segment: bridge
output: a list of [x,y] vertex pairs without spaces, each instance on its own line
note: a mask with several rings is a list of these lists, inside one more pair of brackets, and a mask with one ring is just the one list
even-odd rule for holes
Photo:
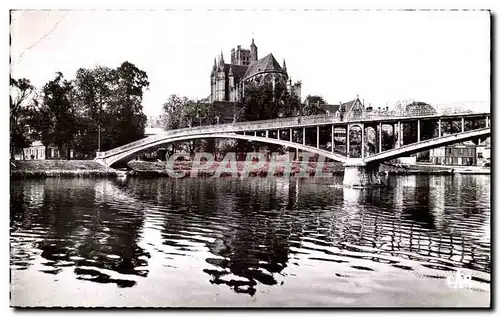
[[[243,140],[283,146],[303,151],[314,153],[342,163],[345,167],[344,178],[344,185],[352,187],[380,185],[379,169],[380,163],[427,150],[465,141],[483,139],[491,135],[490,127],[491,113],[475,113],[471,111],[458,110],[429,113],[421,113],[417,115],[397,115],[393,113],[369,112],[347,118],[340,118],[334,115],[325,115],[244,122],[237,122],[170,130],[103,152],[98,152],[94,161],[107,166],[132,158],[141,152],[165,144],[200,139],[214,138]],[[384,140],[390,139],[390,147]]]

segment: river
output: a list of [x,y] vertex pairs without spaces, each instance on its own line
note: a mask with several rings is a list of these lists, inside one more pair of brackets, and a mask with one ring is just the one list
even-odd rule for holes
[[[133,178],[125,179],[58,179],[12,180],[10,233],[11,306],[75,306],[194,307],[198,306],[233,307],[261,306],[270,307],[380,307],[489,306],[491,264],[490,235],[491,199],[489,175],[465,175],[443,176],[414,175],[410,176],[390,176],[386,187],[371,189],[350,189],[330,185],[341,182],[341,177],[300,179],[290,178],[208,179]],[[457,272],[469,277],[458,284]]]

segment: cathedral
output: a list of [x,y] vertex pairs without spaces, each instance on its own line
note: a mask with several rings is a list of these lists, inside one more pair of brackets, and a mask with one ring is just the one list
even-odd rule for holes
[[241,100],[245,94],[245,88],[251,85],[258,87],[267,84],[277,85],[286,86],[289,92],[301,97],[301,83],[299,82],[293,84],[288,75],[286,65],[284,59],[281,67],[271,53],[260,59],[258,57],[258,50],[253,39],[249,49],[242,49],[239,44],[236,49],[231,49],[231,59],[229,64],[225,63],[222,51],[218,63],[215,58],[211,73],[211,85],[210,102],[221,101],[237,102]]

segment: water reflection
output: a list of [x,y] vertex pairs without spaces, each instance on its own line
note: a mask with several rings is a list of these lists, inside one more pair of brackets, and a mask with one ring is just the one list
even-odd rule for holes
[[327,266],[337,277],[346,279],[391,269],[415,272],[423,276],[444,279],[448,271],[458,268],[474,270],[476,279],[489,284],[489,277],[479,273],[491,273],[489,228],[490,208],[490,186],[488,177],[464,176],[425,176],[389,177],[389,186],[375,189],[348,189],[329,186],[332,180],[282,178],[234,180],[222,179],[130,179],[117,181],[105,180],[28,180],[11,185],[11,267],[18,272],[34,264],[38,254],[44,260],[37,270],[43,273],[56,275],[65,269],[72,269],[77,279],[100,283],[113,283],[120,287],[132,287],[139,281],[147,281],[151,269],[167,281],[172,274],[202,273],[206,279],[197,283],[228,287],[236,293],[255,295],[260,286],[281,286],[302,268]]
[[[44,273],[57,274],[65,267],[72,267],[78,279],[102,283],[114,283],[121,287],[132,287],[136,282],[126,275],[147,276],[147,270],[142,270],[147,264],[147,252],[137,246],[138,232],[142,224],[143,215],[141,210],[126,204],[122,197],[113,192],[114,187],[107,181],[49,179],[38,183],[30,181],[23,182],[19,188],[14,188],[14,197],[19,190],[29,191],[36,184],[44,189],[37,191],[36,205],[32,197],[25,199],[25,203],[11,209],[13,219],[28,219],[11,225],[11,256],[13,266],[18,265],[25,256],[24,251],[27,243],[39,250],[44,261],[39,269]],[[31,248],[32,257],[37,252]]]

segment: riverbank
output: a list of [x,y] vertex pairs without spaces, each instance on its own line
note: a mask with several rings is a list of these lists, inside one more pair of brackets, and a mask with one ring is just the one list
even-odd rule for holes
[[[452,167],[432,165],[399,166],[395,165],[381,164],[380,171],[383,174],[396,175],[452,175],[456,173],[483,174],[490,174],[489,168],[465,166]],[[127,165],[131,170],[128,175],[135,176],[160,177],[169,176],[166,162],[130,161]],[[307,166],[306,172],[302,171],[304,163],[299,161],[293,161],[290,175],[306,175],[313,176],[317,174],[316,166],[317,162],[310,162]],[[343,175],[344,169],[342,163],[332,162],[325,162],[322,169],[322,173],[332,175]],[[178,162],[174,168],[175,171],[182,171],[186,176],[190,176],[191,168],[191,162]],[[219,163],[215,162],[211,169],[207,170],[202,169],[197,172],[197,176],[202,177],[209,177],[214,175]],[[269,167],[269,162],[262,167],[252,171],[247,175],[252,176],[267,176],[267,172]],[[276,176],[283,176],[284,168],[279,166],[276,169]],[[244,167],[244,162],[238,162],[238,173],[240,177]],[[230,176],[230,173],[222,173],[222,176]]]
[[[166,162],[131,161],[127,164],[130,171],[124,172],[103,166],[93,161],[85,160],[30,160],[28,161],[11,161],[11,178],[37,178],[60,177],[113,177],[126,175],[130,176],[151,177],[170,177]],[[443,166],[426,164],[409,166],[402,166],[382,164],[379,171],[383,174],[396,175],[442,175],[465,174],[490,174],[490,168],[471,166]],[[294,161],[290,172],[291,176],[318,176],[321,172],[326,175],[342,175],[344,171],[342,164],[335,162],[325,162],[320,173],[316,170],[317,162],[309,162],[305,171],[303,170],[304,162]],[[248,172],[248,176],[255,177],[264,177],[268,175],[269,161],[264,166]],[[178,162],[174,168],[175,171],[182,171],[186,176],[190,176],[191,168],[191,162]],[[197,172],[197,177],[210,177],[214,175],[220,162],[215,162],[211,169],[207,170],[201,169]],[[238,177],[243,174],[245,162],[237,162]],[[275,176],[282,176],[284,172],[284,167],[277,165]],[[221,176],[231,176],[231,172],[223,172]]]
[[117,175],[117,170],[103,166],[96,162],[87,160],[28,160],[26,161],[10,161],[10,174],[11,178],[31,178],[66,177],[71,177],[75,178],[80,177],[113,177]]
[[434,175],[439,174],[443,175],[456,174],[465,174],[488,175],[492,173],[490,167],[470,166],[448,166],[436,165],[421,163],[416,165],[398,166],[394,165],[384,164],[381,166],[386,166],[389,174],[403,175],[405,174],[409,175],[414,174],[425,174]]

